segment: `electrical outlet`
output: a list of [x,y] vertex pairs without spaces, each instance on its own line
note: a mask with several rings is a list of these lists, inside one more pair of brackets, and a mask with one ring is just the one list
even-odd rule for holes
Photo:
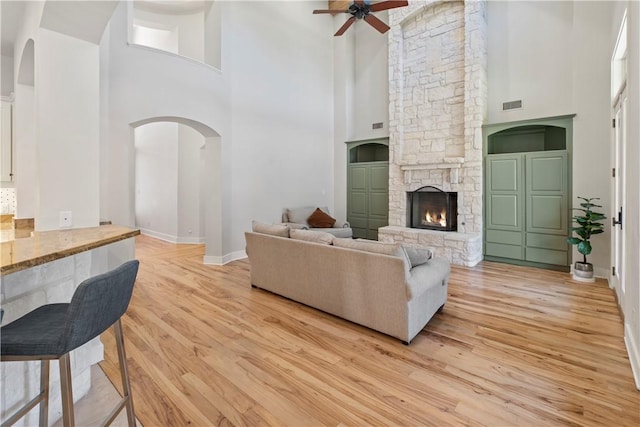
[[60,211],[59,216],[59,227],[62,228],[68,228],[72,227],[72,211]]

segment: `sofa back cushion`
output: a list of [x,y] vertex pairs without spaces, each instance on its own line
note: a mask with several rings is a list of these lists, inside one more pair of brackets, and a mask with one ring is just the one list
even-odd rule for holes
[[332,245],[334,240],[334,236],[332,234],[320,231],[307,230],[297,229],[290,229],[290,237],[293,239],[306,241],[316,243],[328,245]]
[[394,243],[386,243],[363,239],[334,238],[334,246],[363,251],[399,257],[403,260],[405,267],[405,272],[408,274],[411,268],[411,264],[405,251],[400,244]]
[[278,224],[268,224],[253,220],[252,223],[252,231],[258,233],[271,235],[281,237],[289,238],[290,234],[290,227],[286,225]]
[[334,242],[334,246],[376,253],[395,256],[399,254],[400,245],[397,244],[383,243],[376,241],[361,239],[336,238]]

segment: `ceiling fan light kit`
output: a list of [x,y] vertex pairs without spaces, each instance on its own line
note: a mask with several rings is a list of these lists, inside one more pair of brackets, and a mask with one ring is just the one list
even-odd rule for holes
[[386,33],[390,28],[387,24],[372,14],[372,12],[377,12],[394,8],[403,7],[408,5],[408,1],[398,1],[392,0],[382,1],[372,4],[368,1],[364,0],[356,0],[345,10],[314,10],[312,14],[325,14],[348,13],[352,15],[340,28],[335,34],[335,36],[341,36],[356,20],[360,19],[366,22],[382,34]]

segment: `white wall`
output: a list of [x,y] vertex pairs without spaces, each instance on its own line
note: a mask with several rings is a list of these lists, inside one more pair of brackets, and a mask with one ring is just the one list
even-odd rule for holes
[[221,73],[210,67],[160,52],[126,45],[126,5],[120,5],[110,23],[108,139],[102,142],[108,147],[109,163],[101,179],[109,182],[100,216],[125,225],[133,225],[133,208],[132,123],[156,117],[173,117],[186,118],[200,123],[220,134],[220,139],[211,142],[211,147],[217,147],[218,154],[212,153],[213,161],[220,165],[217,171],[223,178],[205,198],[208,203],[220,199],[224,206],[220,207],[224,232],[221,253],[209,254],[209,248],[221,243],[210,239],[211,227],[207,225],[207,255],[222,257],[242,253],[244,246],[243,232],[249,229],[251,218],[272,222],[279,220],[282,207],[306,204],[329,204],[333,199],[333,127],[332,32],[309,11],[323,6],[322,2],[223,2],[220,6],[223,21]]
[[6,56],[2,55],[0,59],[0,64],[1,68],[0,73],[1,77],[0,84],[0,95],[5,96],[10,96],[14,89],[14,70],[13,72],[14,65],[13,56]]
[[244,236],[238,231],[249,229],[251,219],[273,222],[279,221],[282,208],[303,205],[330,205],[333,200],[333,119],[332,34],[326,22],[311,13],[314,8],[323,7],[321,2],[237,2],[224,18],[226,25],[223,35],[223,73],[230,78],[231,89],[232,149],[233,169],[232,174],[233,248],[244,248]]
[[135,129],[135,210],[136,219],[135,225],[147,234],[170,241],[175,242],[178,230],[178,124],[174,123],[161,122],[148,124]]
[[221,1],[214,1],[209,7],[205,9],[204,36],[204,48],[205,62],[217,69],[221,69],[221,43],[222,45],[221,35],[224,24],[221,19],[222,15]]
[[35,218],[36,230],[58,229],[59,225],[59,211],[72,211],[74,227],[98,226],[99,220],[98,192],[99,164],[99,50],[97,45],[45,29],[39,29],[37,39],[35,81],[36,128],[38,189]]
[[[610,82],[610,59],[609,32],[612,9],[611,2],[541,2],[535,1],[509,2],[489,1],[488,6],[488,74],[489,78],[488,97],[488,123],[498,123],[571,114],[576,114],[573,123],[573,172],[572,205],[576,204],[576,196],[601,198],[604,212],[609,216],[610,180],[609,158],[610,112],[609,86]],[[608,277],[610,254],[609,241],[610,235],[608,223],[606,233],[591,240],[594,248],[588,260],[594,264],[597,276]],[[523,100],[523,108],[519,110],[501,111],[502,101]],[[593,159],[600,159],[599,166],[594,168]],[[578,260],[578,253],[573,247],[573,258]]]
[[[333,81],[334,141],[333,155],[334,173],[333,179],[334,195],[334,205],[331,209],[333,215],[337,218],[347,220],[347,215],[346,199],[347,195],[347,150],[345,142],[353,139],[354,131],[354,106],[355,100],[354,91],[356,75],[355,70],[355,32],[347,31],[341,36],[333,38]],[[334,34],[344,23],[344,19],[331,18],[327,15],[325,20],[329,20],[333,24],[333,28],[327,30]]]
[[[354,116],[355,122],[354,133],[351,139],[356,140],[385,137],[389,137],[389,116],[388,35],[380,33],[364,21],[358,21],[347,31],[353,31],[355,39],[355,65]],[[388,23],[388,12],[376,13],[376,16]],[[372,129],[372,123],[383,122],[383,129]],[[338,15],[337,20],[346,19],[343,15]]]
[[[203,124],[221,134],[226,133],[229,119],[228,105],[229,91],[221,75],[210,68],[189,60],[160,52],[127,45],[127,5],[123,2],[116,10],[110,24],[107,56],[109,64],[108,74],[109,104],[106,114],[108,123],[107,138],[103,142],[110,157],[100,180],[109,184],[101,204],[101,216],[119,224],[134,225],[133,190],[133,136],[132,123],[156,117],[185,117]],[[108,43],[103,39],[103,45]]]
[[[575,113],[572,98],[572,58],[573,54],[572,35],[574,2],[566,1],[488,1],[487,11],[488,33],[488,123],[498,123]],[[514,100],[523,100],[523,110],[501,111],[502,103]],[[587,44],[575,48],[588,49]]]
[[203,147],[205,143],[203,136],[195,130],[187,126],[178,124],[178,153],[177,214],[177,241],[183,243],[204,243],[204,229],[202,229],[202,212],[203,206],[201,202],[202,173],[201,169],[204,165],[202,161]]
[[[613,212],[610,199],[612,177],[610,167],[611,108],[610,85],[611,78],[610,63],[612,52],[609,41],[612,4],[605,2],[575,2],[574,7],[574,14],[572,38],[573,64],[572,80],[573,86],[573,111],[577,114],[574,119],[573,150],[573,186],[574,206],[577,201],[576,196],[601,198],[602,211],[610,218]],[[606,233],[592,238],[593,253],[587,258],[593,263],[598,277],[610,277],[610,219],[605,222]],[[574,261],[582,257],[573,245]],[[599,166],[594,168],[593,159],[600,159]]]

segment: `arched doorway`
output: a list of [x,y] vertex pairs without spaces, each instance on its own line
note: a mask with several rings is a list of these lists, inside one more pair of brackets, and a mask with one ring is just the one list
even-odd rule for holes
[[[145,194],[146,200],[137,200],[139,187],[136,178],[141,179],[136,168],[143,167],[154,176],[145,176],[146,191],[154,192],[171,191],[162,177],[162,169],[171,164],[175,165],[176,171],[165,170],[168,176],[176,177],[176,182],[169,185],[175,189],[174,194],[169,196],[175,203],[175,242],[190,243],[200,243],[203,239],[206,246],[206,252],[203,262],[207,264],[224,264],[225,245],[224,224],[229,222],[225,217],[222,203],[225,184],[223,168],[221,136],[214,130],[201,122],[181,117],[163,116],[145,119],[131,123],[134,152],[143,147],[147,151],[145,156],[159,155],[166,160],[152,164],[153,158],[142,159],[134,154],[131,159],[131,164],[134,171],[132,175],[133,198],[132,209],[136,210],[146,202],[145,210],[156,209],[152,204],[159,201],[153,199],[153,194]],[[179,150],[173,151],[178,157],[173,163],[166,158],[172,154],[160,151],[172,145],[171,138],[164,136],[164,140],[154,150],[149,140],[155,132],[170,129],[175,126],[175,148],[180,142],[180,133],[183,137],[182,143],[193,148],[194,140],[189,134],[197,133],[200,137],[200,142],[196,148],[200,152],[194,156],[193,152],[181,156]],[[144,135],[145,142],[136,141],[136,134],[140,135],[145,126],[152,124],[156,127]],[[152,221],[153,216],[144,216],[148,213],[132,212],[137,221]],[[169,233],[167,239],[161,231],[154,236],[171,241],[174,236]],[[193,232],[197,227],[199,234],[191,239],[182,239],[189,236],[188,230]],[[178,184],[180,174],[184,180],[199,185]],[[189,212],[189,206],[193,206],[196,199],[198,213]],[[187,222],[180,224],[180,215],[190,217]],[[135,225],[143,230],[147,227],[152,227],[143,223]],[[178,126],[186,128],[181,131]]]
[[15,214],[15,219],[29,219],[35,217],[37,209],[37,190],[38,186],[37,169],[36,129],[33,125],[35,118],[35,72],[34,68],[35,60],[35,44],[33,39],[28,39],[23,49],[17,69],[16,83],[14,90],[13,113],[13,122],[12,126],[13,136],[14,163],[13,168],[16,203]]

